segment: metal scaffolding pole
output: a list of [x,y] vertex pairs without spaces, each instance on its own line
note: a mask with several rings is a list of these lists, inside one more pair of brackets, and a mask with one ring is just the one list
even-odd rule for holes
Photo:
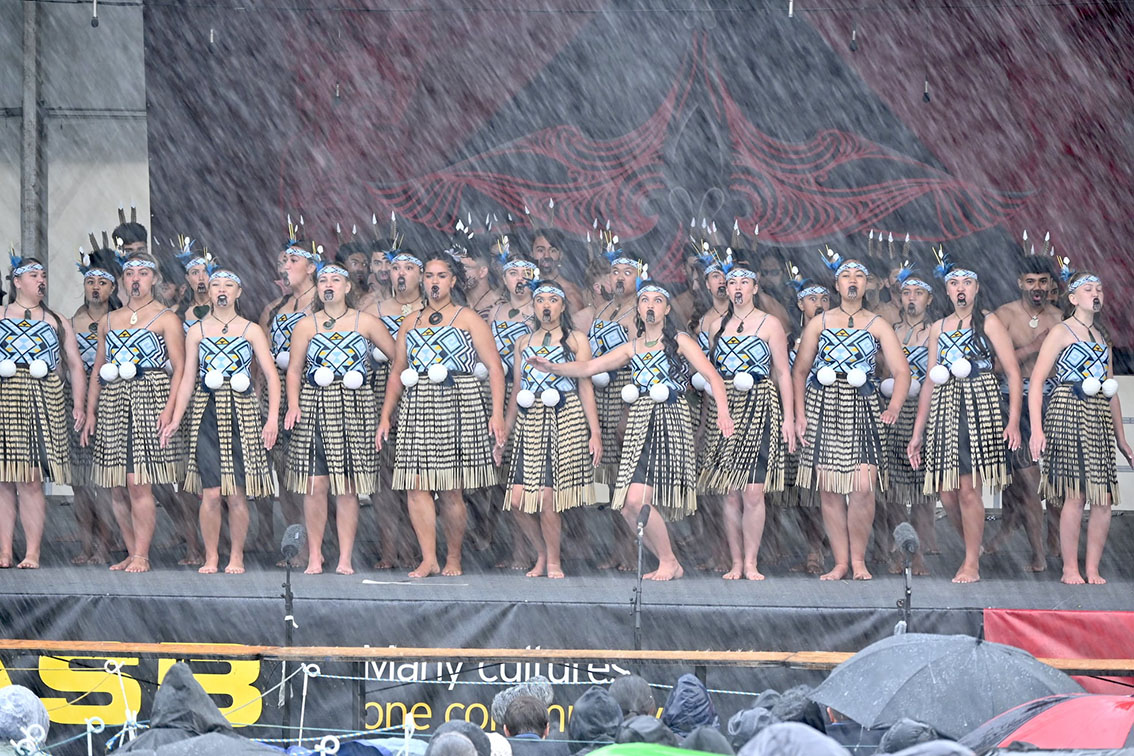
[[41,92],[42,79],[39,55],[40,3],[27,1],[23,5],[24,14],[23,37],[23,75],[21,166],[21,255],[34,256],[46,262],[46,174],[44,161]]

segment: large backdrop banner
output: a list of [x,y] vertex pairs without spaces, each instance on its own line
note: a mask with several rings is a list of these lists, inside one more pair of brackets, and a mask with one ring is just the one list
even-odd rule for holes
[[[954,9],[918,2],[682,2],[563,0],[501,3],[482,0],[262,0],[146,5],[146,54],[152,203],[156,236],[200,236],[224,261],[262,270],[266,284],[285,231],[285,215],[304,216],[306,234],[334,247],[336,223],[344,234],[396,213],[412,239],[427,245],[459,218],[538,218],[582,239],[598,218],[654,262],[657,277],[681,279],[679,258],[691,221],[705,217],[740,229],[811,267],[824,243],[847,255],[864,252],[870,229],[912,238],[914,251],[925,261],[932,243],[995,274],[994,297],[1012,296],[1024,229],[1040,249],[1045,232],[1075,267],[1104,271],[1113,290],[1132,283],[1126,243],[1133,235],[1129,113],[1134,111],[1130,63],[1121,46],[1134,32],[1134,15],[1120,3],[968,3]],[[1130,327],[1112,329],[1120,345],[1131,345]]]

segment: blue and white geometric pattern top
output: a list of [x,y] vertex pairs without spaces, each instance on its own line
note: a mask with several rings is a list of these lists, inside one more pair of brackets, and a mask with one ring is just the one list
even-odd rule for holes
[[277,313],[269,325],[269,332],[271,343],[271,350],[274,358],[282,352],[290,350],[291,335],[298,322],[309,314],[304,310],[291,313]]
[[36,359],[45,360],[50,370],[54,370],[60,362],[60,345],[56,331],[47,321],[6,318],[0,320],[0,355],[4,358],[25,365]]
[[697,342],[702,352],[708,357],[709,355],[711,336],[707,331],[698,331],[697,336]]
[[948,367],[962,357],[970,361],[973,371],[986,371],[991,369],[992,365],[988,347],[986,342],[983,350],[983,356],[974,356],[974,350],[973,332],[971,328],[966,328],[940,333],[938,341],[938,363]]
[[106,338],[106,361],[115,363],[134,362],[139,369],[159,369],[164,367],[168,359],[164,337],[145,328],[128,328],[108,331]]
[[435,327],[413,328],[407,334],[407,351],[409,366],[420,374],[426,373],[431,365],[436,364],[444,365],[450,373],[471,373],[476,363],[477,355],[470,334],[449,324]]
[[386,315],[381,315],[380,319],[392,338],[396,340],[402,323],[405,319],[405,315],[392,316]]
[[910,369],[912,379],[920,381],[924,381],[928,371],[928,345],[912,345],[914,346],[903,345],[902,349]]
[[522,353],[523,362],[521,378],[521,389],[527,389],[538,395],[546,389],[555,389],[562,393],[575,391],[577,387],[575,380],[564,376],[558,376],[537,370],[527,360],[534,355],[542,357],[553,363],[561,364],[567,362],[566,355],[561,344],[542,346],[527,346]]
[[647,393],[652,385],[661,383],[668,386],[671,392],[684,393],[685,387],[677,383],[670,373],[670,366],[664,348],[656,351],[641,353],[634,353],[629,364],[632,380],[642,393]]
[[359,332],[353,330],[343,331],[327,331],[317,332],[309,343],[306,355],[306,373],[308,378],[312,380],[316,370],[321,367],[327,367],[332,369],[336,378],[340,378],[347,372],[353,370],[366,375],[370,348],[368,340]]
[[97,332],[83,331],[75,330],[76,342],[80,357],[86,371],[90,373],[97,355],[98,336]]
[[874,375],[877,344],[872,334],[865,328],[823,328],[819,334],[817,355],[811,372],[828,365],[837,373],[847,373],[853,369],[862,369],[869,376]]
[[740,372],[747,372],[761,377],[769,375],[771,363],[771,353],[768,344],[754,333],[746,335],[732,335],[719,337],[714,351],[714,364],[723,377],[729,378]]
[[[588,330],[588,335],[593,357],[598,357],[628,342],[629,338],[626,328],[619,322],[610,320],[603,320],[597,316]],[[598,314],[602,315],[606,308]]]
[[243,336],[232,337],[222,336],[216,338],[204,337],[200,340],[198,352],[199,374],[202,379],[209,370],[220,370],[228,379],[239,372],[250,377],[253,358],[253,347]]
[[1059,381],[1077,383],[1092,377],[1101,381],[1107,379],[1110,355],[1108,345],[1104,342],[1081,340],[1070,344],[1061,352],[1056,363],[1056,373]]
[[491,324],[495,344],[505,369],[505,375],[510,381],[514,370],[514,354],[515,342],[521,337],[533,333],[527,320],[517,321],[493,320]]

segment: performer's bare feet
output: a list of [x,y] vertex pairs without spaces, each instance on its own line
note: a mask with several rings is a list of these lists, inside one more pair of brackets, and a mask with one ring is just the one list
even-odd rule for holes
[[0,555],[0,569],[8,569],[12,567],[13,558],[11,554],[7,554],[5,555]]
[[320,557],[317,561],[313,562],[309,561],[308,565],[303,574],[315,575],[313,574],[323,574],[323,559]]
[[455,560],[447,559],[446,563],[440,574],[444,576],[459,576],[463,574],[462,566],[459,560]]
[[1077,568],[1064,569],[1061,580],[1064,584],[1075,585],[1081,585],[1086,583]]
[[141,573],[151,571],[150,558],[139,555],[135,555],[130,561],[129,565],[126,566],[124,571],[128,573]]
[[185,557],[178,561],[179,566],[195,566],[204,564],[205,560],[201,554],[197,551],[193,550],[187,552]]
[[546,560],[543,556],[537,558],[536,562],[532,569],[526,572],[526,577],[540,577],[544,575],[546,568]]
[[89,564],[90,557],[91,556],[83,553],[80,553],[71,559],[71,564],[78,566],[85,565]]
[[863,581],[872,580],[873,577],[867,568],[865,562],[852,563],[852,576],[855,581]]
[[440,568],[436,562],[428,562],[422,561],[420,565],[408,574],[410,578],[422,578],[440,574]]
[[230,561],[225,569],[225,574],[244,574],[245,570],[243,559],[230,558]]
[[562,579],[566,576],[560,565],[549,563],[547,566],[547,577],[550,579]]
[[761,581],[765,579],[764,575],[760,573],[755,564],[750,565],[746,565],[744,569],[744,576],[747,580],[754,581]]
[[1041,554],[1033,554],[1031,562],[1028,566],[1028,571],[1035,573],[1045,572],[1047,566],[1045,554],[1039,553]]
[[963,564],[952,580],[953,583],[962,584],[974,583],[980,581],[979,570],[977,567],[967,567]]
[[901,558],[893,553],[888,561],[888,566],[887,570],[889,574],[895,575],[900,574],[904,571],[904,564]]
[[218,571],[218,565],[216,561],[212,561],[205,564],[198,569],[198,574],[216,574]]
[[923,576],[927,576],[931,574],[929,569],[923,557],[919,554],[913,558],[911,569],[913,575]]
[[743,571],[741,563],[733,563],[730,570],[724,573],[722,577],[726,580],[738,580],[742,577]]
[[849,566],[844,564],[836,564],[832,570],[819,576],[821,581],[827,581],[842,580],[849,571]]
[[118,563],[111,565],[109,568],[110,571],[124,571],[129,565],[134,557],[128,555],[125,559]]
[[336,574],[343,575],[347,576],[355,574],[353,567],[349,562],[345,564],[341,562],[336,566]]
[[1092,573],[1088,570],[1087,577],[1087,582],[1092,585],[1101,585],[1106,584],[1107,581],[1097,573]]
[[394,565],[392,561],[388,559],[383,558],[378,561],[373,565],[374,569],[382,570],[386,570],[393,569]]
[[648,576],[643,576],[656,581],[667,581],[681,578],[684,574],[684,570],[678,562],[674,561],[671,564],[663,563],[659,565],[659,568]]
[[17,569],[39,569],[40,566],[38,561],[26,558],[17,565]]
[[110,559],[108,554],[104,551],[97,551],[88,558],[86,564],[91,565],[105,565],[109,563]]

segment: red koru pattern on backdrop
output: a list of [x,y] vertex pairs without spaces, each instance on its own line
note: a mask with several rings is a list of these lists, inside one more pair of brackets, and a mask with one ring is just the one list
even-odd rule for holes
[[[554,200],[556,226],[580,236],[589,231],[595,218],[612,219],[622,239],[635,239],[654,229],[661,219],[648,213],[647,199],[670,188],[665,179],[666,161],[693,107],[693,89],[708,97],[710,117],[717,119],[729,134],[728,192],[753,209],[751,215],[738,221],[749,234],[759,224],[761,240],[796,246],[885,225],[884,220],[911,202],[924,202],[935,208],[937,231],[922,236],[922,240],[945,241],[1001,225],[1025,204],[1027,197],[971,184],[855,134],[834,130],[819,131],[809,142],[786,142],[771,137],[752,124],[730,92],[704,33],[696,33],[668,94],[649,118],[631,132],[613,139],[595,141],[571,125],[545,128],[439,170],[393,185],[373,189],[383,208],[431,228],[448,230],[470,200],[482,205],[485,198],[517,218]],[[687,231],[681,223],[664,233],[671,240],[657,272],[664,278],[677,272]],[[864,185],[846,186],[844,180],[825,186],[834,171],[893,177]],[[537,167],[538,179],[508,174],[507,167],[518,164]]]
[[[1134,659],[1134,612],[1106,611],[1069,611],[986,609],[984,613],[985,639],[1011,645],[1043,658],[1096,659]],[[1130,694],[1134,678],[1109,678],[1124,684],[1116,684],[1093,678],[1075,677],[1076,681],[1091,693]]]

